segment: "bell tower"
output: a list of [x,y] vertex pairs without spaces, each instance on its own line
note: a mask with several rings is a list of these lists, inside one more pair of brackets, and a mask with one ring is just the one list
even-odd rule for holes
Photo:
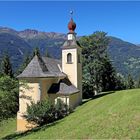
[[81,103],[82,101],[82,49],[79,43],[76,39],[76,35],[75,31],[76,27],[76,23],[73,20],[72,16],[73,12],[71,12],[71,18],[68,24],[68,27],[69,31],[67,35],[67,39],[64,44],[62,48],[62,70],[66,75],[67,73],[68,78],[75,87],[80,90],[78,97],[78,102]]

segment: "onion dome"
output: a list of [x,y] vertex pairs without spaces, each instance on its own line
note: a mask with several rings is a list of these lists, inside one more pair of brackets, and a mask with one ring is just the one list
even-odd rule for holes
[[74,33],[75,27],[76,29],[76,24],[73,20],[72,17],[70,21],[68,24],[68,28],[70,33]]

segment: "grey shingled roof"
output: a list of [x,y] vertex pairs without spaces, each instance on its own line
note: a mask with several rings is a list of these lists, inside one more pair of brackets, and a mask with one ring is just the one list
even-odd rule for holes
[[18,78],[22,78],[35,77],[40,77],[44,78],[49,77],[58,77],[63,76],[65,77],[66,76],[63,72],[62,73],[60,69],[61,65],[61,61],[54,59],[46,57],[39,57],[36,55],[27,66],[23,72],[18,76]]
[[61,82],[57,83],[51,84],[53,85],[49,88],[48,93],[49,94],[57,94],[68,95],[73,94],[79,92],[79,90],[73,85],[72,84],[67,78],[65,78],[61,80],[59,81]]
[[77,46],[81,47],[80,43],[78,41],[74,40],[66,40],[62,48],[64,49],[67,48],[65,49],[72,48],[77,48]]

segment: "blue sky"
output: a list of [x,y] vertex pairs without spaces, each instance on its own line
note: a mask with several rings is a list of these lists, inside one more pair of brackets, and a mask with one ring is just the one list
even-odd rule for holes
[[40,2],[34,1],[29,2],[25,1],[23,2],[0,2],[0,26],[4,26],[13,28],[17,30],[21,30],[29,28],[44,31],[51,32],[49,31],[64,33],[68,33],[67,24],[70,18],[69,12],[71,9],[75,12],[73,18],[77,25],[76,31],[78,35],[88,35],[98,30],[107,32],[109,36],[110,35],[118,37],[133,43],[140,44],[140,1],[131,2],[127,1],[121,2],[123,1],[115,1],[117,2],[109,1],[81,1],[76,2],[72,1],[51,1],[53,2],[45,1]]

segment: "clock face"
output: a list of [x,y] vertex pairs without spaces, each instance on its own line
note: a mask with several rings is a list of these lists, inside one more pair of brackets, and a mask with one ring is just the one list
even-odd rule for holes
[[69,34],[68,36],[68,40],[72,40],[72,34]]

